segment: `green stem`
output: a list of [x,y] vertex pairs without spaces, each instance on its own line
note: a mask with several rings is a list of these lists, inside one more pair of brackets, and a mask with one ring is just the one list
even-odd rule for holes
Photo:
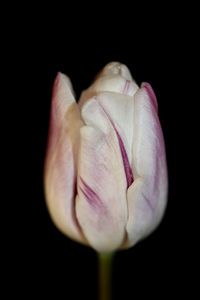
[[111,300],[112,278],[112,262],[114,254],[115,253],[109,253],[105,254],[101,253],[98,253],[99,267],[99,300]]

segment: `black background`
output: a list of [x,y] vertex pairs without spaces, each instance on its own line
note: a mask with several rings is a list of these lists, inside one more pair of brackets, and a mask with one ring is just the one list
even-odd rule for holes
[[174,6],[154,8],[145,6],[139,9],[111,10],[104,9],[98,13],[95,9],[86,17],[85,12],[77,17],[75,10],[67,9],[61,15],[62,7],[50,15],[44,10],[32,15],[26,14],[16,30],[13,22],[14,35],[10,39],[11,44],[8,61],[13,61],[10,71],[12,83],[9,87],[8,94],[14,91],[15,97],[11,99],[13,121],[8,140],[14,162],[9,168],[7,196],[9,200],[9,214],[5,216],[7,220],[6,251],[8,255],[4,277],[8,285],[7,292],[26,297],[53,297],[57,299],[97,299],[97,261],[96,254],[93,250],[72,241],[63,235],[56,229],[51,221],[46,208],[43,190],[43,170],[47,139],[52,86],[57,72],[61,71],[70,77],[78,99],[82,90],[88,87],[96,74],[104,65],[111,61],[118,61],[127,65],[139,86],[143,80],[149,82],[157,95],[160,119],[165,137],[169,177],[169,189],[168,204],[165,216],[159,228],[149,237],[131,249],[116,253],[113,277],[113,299],[132,299],[148,297],[162,299],[162,295],[169,297],[192,292],[194,284],[188,285],[191,274],[190,266],[192,262],[191,247],[193,243],[190,227],[187,222],[188,216],[188,208],[187,203],[190,192],[187,188],[186,179],[188,173],[186,156],[187,148],[185,140],[189,135],[189,130],[185,123],[185,116],[187,109],[187,97],[181,91],[185,86],[186,63],[188,56],[185,46],[188,42],[188,30],[184,12],[176,10]]

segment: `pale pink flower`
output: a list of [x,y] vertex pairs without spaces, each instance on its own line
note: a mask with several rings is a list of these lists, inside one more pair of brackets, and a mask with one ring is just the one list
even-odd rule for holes
[[101,72],[90,87],[82,93],[79,103],[76,103],[71,83],[68,77],[58,72],[53,89],[50,123],[49,139],[45,165],[45,188],[46,200],[49,211],[55,225],[65,234],[76,241],[89,245],[100,252],[109,252],[119,249],[131,247],[149,234],[157,227],[163,216],[167,200],[167,172],[164,140],[158,116],[156,97],[149,83],[143,83],[140,89],[133,80],[127,66],[115,62],[107,65]]

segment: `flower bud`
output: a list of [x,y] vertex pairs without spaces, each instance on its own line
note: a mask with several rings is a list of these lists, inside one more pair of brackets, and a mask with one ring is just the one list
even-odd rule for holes
[[158,110],[156,98],[151,86],[147,83],[143,83],[139,89],[126,66],[115,62],[109,64],[102,70],[89,88],[83,92],[77,105],[70,80],[65,75],[58,73],[53,89],[48,147],[45,164],[45,191],[47,205],[51,216],[55,224],[64,234],[77,241],[90,246],[100,252],[110,252],[119,249],[131,247],[148,235],[157,227],[163,216],[167,200],[167,172],[164,140],[158,116]]

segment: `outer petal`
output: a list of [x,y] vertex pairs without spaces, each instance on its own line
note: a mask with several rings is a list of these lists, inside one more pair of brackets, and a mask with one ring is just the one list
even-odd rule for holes
[[127,196],[128,202],[128,210],[129,214],[127,226],[128,239],[125,247],[130,247],[149,234],[156,228],[162,217],[165,209],[167,198],[167,172],[164,141],[161,128],[157,113],[157,102],[154,94],[149,84],[145,83],[140,90],[136,93],[134,101],[134,133],[133,156],[133,162],[135,170],[135,182],[129,187]]
[[86,237],[92,247],[101,252],[109,252],[114,250],[121,245],[125,237],[125,227],[127,220],[126,185],[126,180],[120,148],[118,138],[113,126],[111,118],[97,98],[93,98],[84,105],[82,113],[83,118],[86,124],[81,130],[81,141],[79,157],[78,176],[78,194],[76,201],[77,216]]
[[45,167],[45,192],[47,205],[51,216],[55,224],[63,233],[80,242],[85,242],[80,232],[75,213],[76,179],[76,163],[80,128],[82,124],[78,107],[74,99],[71,84],[69,80],[65,75],[58,73],[57,77],[54,84],[52,99],[50,126],[48,146]]

